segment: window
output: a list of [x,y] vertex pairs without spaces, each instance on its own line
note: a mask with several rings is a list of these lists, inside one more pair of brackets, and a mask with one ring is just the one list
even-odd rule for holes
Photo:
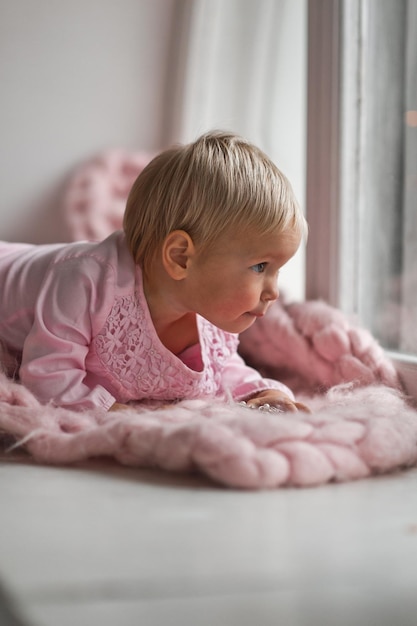
[[401,374],[410,392],[417,394],[417,0],[309,0],[309,45],[307,207],[311,233],[307,256],[307,298],[324,298],[347,313],[357,315],[398,362]]

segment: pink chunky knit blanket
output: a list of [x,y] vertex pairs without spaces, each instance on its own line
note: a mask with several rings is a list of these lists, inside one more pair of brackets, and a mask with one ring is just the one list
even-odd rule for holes
[[[265,413],[234,404],[203,400],[184,401],[165,407],[139,405],[113,414],[102,411],[79,413],[40,404],[23,386],[0,373],[0,438],[4,449],[24,448],[38,463],[69,464],[95,457],[110,457],[123,464],[145,468],[159,468],[172,472],[198,472],[225,486],[252,489],[277,488],[283,486],[311,486],[333,481],[346,481],[405,468],[417,464],[417,412],[407,402],[392,364],[373,337],[337,310],[319,301],[290,304],[277,302],[266,316],[241,336],[241,351],[246,360],[266,374],[288,383],[312,409],[312,414]],[[127,192],[127,183],[146,161],[143,155],[131,155],[119,151],[82,166],[72,179],[65,199],[68,224],[74,238],[104,236],[121,223],[120,202]],[[105,218],[95,219],[100,206],[106,206]]]

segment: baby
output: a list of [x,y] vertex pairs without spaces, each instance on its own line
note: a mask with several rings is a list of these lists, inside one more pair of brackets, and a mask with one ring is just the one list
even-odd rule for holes
[[164,403],[187,398],[230,398],[257,407],[267,405],[288,411],[309,410],[295,400],[292,393],[283,383],[265,378],[245,364],[237,352],[239,334],[264,315],[278,296],[277,280],[280,268],[294,255],[308,229],[287,179],[263,152],[240,137],[224,132],[211,132],[184,146],[172,147],[153,159],[137,178],[128,197],[122,231],[116,231],[102,242],[44,245],[0,243],[0,282],[2,289],[0,309],[0,342],[18,359],[20,379],[40,401],[80,411],[97,407],[116,411],[130,402],[156,400]]

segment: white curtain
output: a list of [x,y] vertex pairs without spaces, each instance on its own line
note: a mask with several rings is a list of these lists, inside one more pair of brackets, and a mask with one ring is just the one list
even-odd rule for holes
[[170,104],[171,108],[170,141],[190,141],[202,132],[214,128],[226,128],[242,134],[257,144],[271,156],[292,180],[295,187],[304,193],[305,116],[306,40],[306,0],[189,0],[182,4],[182,11],[177,30],[177,59]]
[[[168,104],[170,120],[169,141],[190,141],[200,134],[214,128],[231,130],[244,136],[259,146],[271,157],[290,179],[300,203],[304,204],[305,184],[306,115],[305,111],[306,89],[306,28],[307,0],[181,0],[179,5],[172,69],[170,96]],[[303,254],[302,250],[289,268],[293,275],[287,282],[286,292],[293,298],[300,299],[304,298]]]
[[401,337],[400,349],[417,355],[417,0],[408,0],[406,13],[405,96],[404,154],[404,216],[403,239],[404,239],[402,297],[403,303]]

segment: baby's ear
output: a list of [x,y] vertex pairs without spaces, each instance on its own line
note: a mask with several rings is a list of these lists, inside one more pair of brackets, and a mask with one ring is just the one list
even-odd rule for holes
[[182,280],[186,276],[190,259],[195,254],[195,247],[192,239],[187,232],[180,230],[175,230],[168,234],[164,241],[162,248],[162,261],[165,269],[170,276],[175,280]]

